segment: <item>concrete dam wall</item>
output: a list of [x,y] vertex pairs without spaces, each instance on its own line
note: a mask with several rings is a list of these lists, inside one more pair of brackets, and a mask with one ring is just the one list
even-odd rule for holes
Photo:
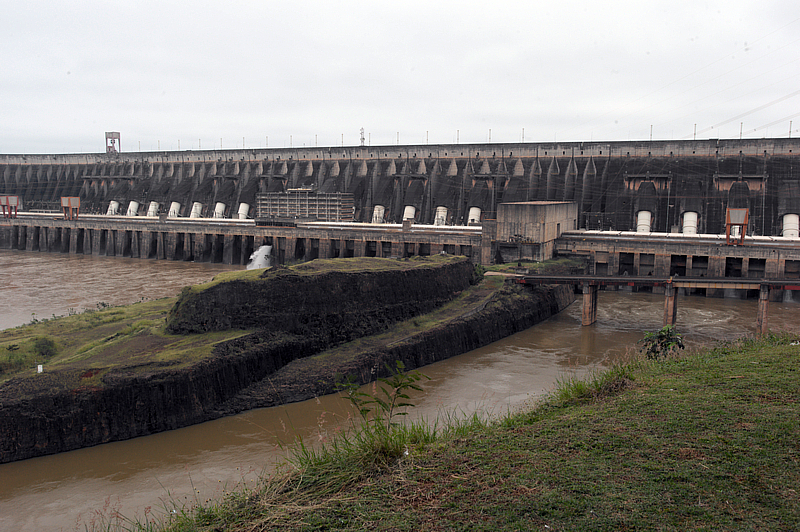
[[19,195],[24,210],[60,210],[60,196],[81,197],[81,213],[219,218],[253,218],[257,194],[301,189],[325,193],[353,194],[354,221],[399,223],[408,218],[420,224],[461,226],[496,219],[499,203],[539,200],[575,201],[579,204],[577,228],[651,232],[724,233],[727,207],[750,208],[748,234],[796,236],[800,211],[800,178],[798,171],[800,139],[687,141],[422,145],[128,153],[47,155],[0,155],[0,195]]

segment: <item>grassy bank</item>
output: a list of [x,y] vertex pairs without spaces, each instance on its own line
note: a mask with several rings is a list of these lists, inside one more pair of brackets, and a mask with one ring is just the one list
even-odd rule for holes
[[[490,424],[473,418],[449,428],[415,425],[384,433],[374,425],[366,432],[355,433],[322,451],[312,452],[301,447],[283,473],[264,479],[258,487],[234,492],[222,501],[179,511],[163,531],[337,530],[800,530],[800,345],[795,337],[771,336],[759,341],[746,340],[661,361],[635,360],[585,381],[565,381],[547,400],[528,411]],[[124,522],[122,528],[149,529],[151,525]]]
[[[46,320],[38,320],[28,325],[0,331],[0,385],[13,377],[27,385],[15,388],[15,394],[26,393],[36,394],[41,390],[70,389],[80,386],[101,384],[100,378],[107,372],[122,368],[144,371],[167,367],[175,369],[195,362],[210,355],[218,342],[244,335],[247,331],[229,331],[199,335],[173,336],[164,332],[164,322],[169,311],[175,303],[174,297],[116,307],[102,306],[98,310]],[[44,365],[44,373],[36,375],[38,363]]]

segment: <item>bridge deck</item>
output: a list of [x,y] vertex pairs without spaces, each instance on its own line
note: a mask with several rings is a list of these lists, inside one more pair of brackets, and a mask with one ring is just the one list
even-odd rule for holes
[[772,289],[781,289],[800,290],[800,279],[757,279],[735,278],[709,278],[671,277],[658,277],[648,276],[644,277],[622,276],[594,276],[584,275],[580,276],[524,275],[518,278],[516,282],[523,284],[539,285],[546,284],[565,284],[595,286],[641,286],[645,287],[662,286],[701,288],[760,289],[763,285]]

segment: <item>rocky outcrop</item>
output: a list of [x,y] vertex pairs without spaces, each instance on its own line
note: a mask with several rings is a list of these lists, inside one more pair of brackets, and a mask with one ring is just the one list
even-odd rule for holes
[[294,360],[271,376],[268,383],[263,382],[255,383],[218,408],[220,415],[227,415],[251,408],[265,407],[304,400],[336,391],[336,376],[352,376],[357,383],[365,384],[378,377],[387,376],[386,366],[393,368],[397,360],[402,361],[408,371],[473,350],[521,331],[545,320],[564,309],[576,299],[571,286],[564,285],[528,288],[507,284],[486,307],[401,341],[363,351],[344,360],[328,357],[321,361],[319,357],[310,357]]
[[170,314],[167,324],[168,331],[176,334],[197,333],[234,328],[272,330],[324,337],[330,344],[372,334],[395,322],[428,312],[442,305],[469,286],[474,268],[466,258],[433,257],[399,261],[388,259],[359,259],[388,266],[384,269],[374,269],[359,271],[332,271],[310,275],[303,273],[303,265],[293,268],[274,268],[265,271],[257,281],[243,279],[217,284],[202,290],[191,288],[184,291]]
[[[335,390],[334,374],[352,374],[363,383],[381,374],[384,364],[402,360],[411,369],[477,348],[526,328],[561,310],[575,298],[567,287],[534,290],[508,285],[481,309],[429,331],[389,345],[360,353],[346,362],[331,360],[322,362],[310,356],[342,341],[383,330],[396,321],[420,314],[449,299],[469,283],[472,268],[467,261],[454,261],[420,274],[405,271],[340,274],[324,274],[319,279],[286,277],[278,283],[292,296],[283,298],[289,311],[279,312],[279,318],[273,317],[261,302],[268,289],[244,291],[244,287],[221,287],[191,301],[184,299],[174,309],[172,323],[189,328],[188,314],[205,317],[204,327],[239,326],[256,314],[268,325],[249,335],[220,344],[212,356],[185,368],[132,366],[107,373],[99,386],[44,392],[20,400],[14,378],[0,386],[0,462],[7,462],[170,430],[257,407],[302,400]],[[333,311],[342,298],[351,298],[338,318]],[[224,312],[217,310],[224,301]]]

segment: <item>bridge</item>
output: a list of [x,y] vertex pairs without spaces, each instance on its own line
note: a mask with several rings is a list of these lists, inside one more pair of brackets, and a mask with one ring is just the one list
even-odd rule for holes
[[756,320],[757,335],[768,333],[768,321],[767,317],[770,294],[773,290],[800,290],[800,279],[767,279],[715,278],[658,277],[648,276],[641,277],[621,276],[608,277],[590,276],[573,276],[524,275],[517,278],[515,282],[525,285],[537,285],[568,284],[583,287],[582,326],[591,325],[597,321],[598,290],[601,286],[663,287],[665,296],[664,309],[664,325],[672,325],[676,323],[678,288],[727,289],[759,290],[759,299]]

